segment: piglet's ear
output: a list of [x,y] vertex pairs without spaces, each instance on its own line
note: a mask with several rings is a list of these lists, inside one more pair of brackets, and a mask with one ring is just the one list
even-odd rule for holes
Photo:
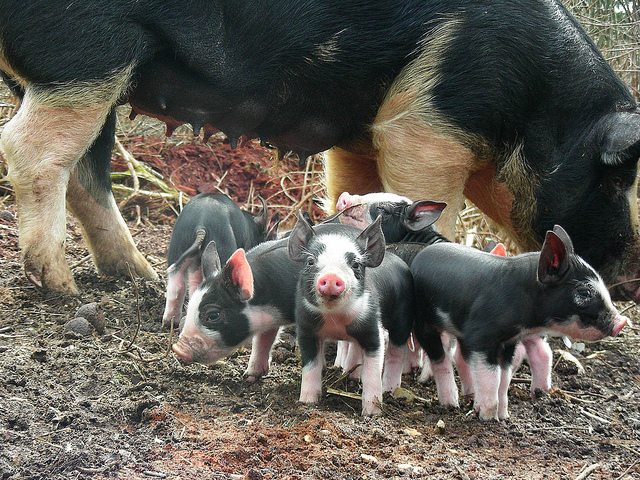
[[437,221],[447,204],[443,202],[437,202],[424,200],[415,202],[408,207],[404,224],[409,230],[416,231],[420,231],[428,227]]
[[574,253],[574,249],[572,241],[568,234],[561,226],[556,224],[553,228],[553,232],[559,237],[564,244],[569,255]]
[[306,248],[310,240],[315,234],[312,228],[305,219],[301,211],[298,211],[298,219],[294,227],[290,233],[288,243],[288,252],[289,256],[293,261],[300,262],[305,261],[307,257]]
[[501,243],[497,243],[490,251],[490,253],[496,255],[506,257],[506,251],[505,246]]
[[544,284],[554,284],[559,282],[567,272],[569,268],[569,263],[567,247],[561,238],[553,231],[547,231],[540,255],[537,273],[538,281]]
[[261,212],[253,217],[253,220],[260,230],[266,230],[267,226],[267,218],[268,216],[266,203],[264,199],[260,196],[258,196],[259,201],[261,202],[262,208]]
[[207,244],[202,254],[201,263],[203,274],[205,279],[210,279],[218,275],[221,269],[221,264],[215,241],[212,241]]
[[247,261],[244,249],[239,249],[234,252],[225,265],[225,271],[231,283],[233,288],[237,290],[237,295],[240,301],[244,301],[249,300],[253,295],[253,278],[251,268]]
[[363,265],[366,267],[376,267],[381,264],[384,258],[386,245],[384,235],[381,226],[381,218],[379,215],[373,223],[368,226],[356,239],[356,242],[359,247],[364,253],[364,260]]
[[270,219],[268,223],[266,235],[265,236],[266,240],[276,240],[278,235],[278,230],[281,219],[280,215],[277,211]]

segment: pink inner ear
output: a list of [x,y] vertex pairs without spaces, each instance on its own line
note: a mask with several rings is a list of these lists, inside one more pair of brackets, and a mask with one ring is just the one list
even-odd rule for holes
[[491,251],[490,253],[496,255],[506,257],[506,250],[503,244],[502,243],[498,243]]
[[241,296],[243,300],[247,300],[253,296],[253,279],[251,269],[246,259],[245,252],[243,249],[239,249],[229,258],[228,263],[231,267],[231,279],[234,284],[238,286],[241,292]]
[[446,203],[436,202],[431,202],[427,203],[422,203],[414,209],[413,214],[416,217],[428,213],[436,211],[437,212],[442,212],[446,206]]

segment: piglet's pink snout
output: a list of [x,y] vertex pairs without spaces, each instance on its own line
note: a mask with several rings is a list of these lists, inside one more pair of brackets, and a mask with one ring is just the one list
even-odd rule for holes
[[192,348],[185,342],[181,340],[176,343],[172,345],[172,349],[176,356],[187,363],[191,363],[193,359]]
[[338,296],[342,294],[345,289],[345,285],[344,281],[340,277],[340,276],[334,273],[328,273],[323,275],[318,279],[316,287],[319,293],[323,295],[330,296]]
[[618,335],[622,329],[627,323],[628,322],[628,318],[624,316],[618,314],[615,319],[614,322],[614,327],[613,327],[611,335],[614,337]]
[[339,197],[336,206],[337,211],[341,211],[352,205],[351,196],[348,192],[343,192]]

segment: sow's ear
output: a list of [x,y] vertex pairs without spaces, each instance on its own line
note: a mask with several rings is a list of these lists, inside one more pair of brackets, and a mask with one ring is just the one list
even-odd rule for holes
[[601,156],[602,160],[605,164],[613,166],[620,165],[630,160],[637,161],[640,151],[640,113],[622,112],[610,114],[602,120],[603,135],[601,146]]
[[300,211],[298,211],[298,219],[294,227],[290,233],[288,241],[288,252],[289,256],[293,261],[300,262],[305,261],[307,257],[306,248],[310,240],[315,234],[315,233]]
[[424,200],[415,202],[408,207],[404,224],[410,231],[420,231],[428,227],[437,221],[447,204],[443,202],[436,202]]
[[221,269],[221,264],[215,241],[210,241],[205,248],[202,254],[201,263],[203,274],[205,279],[210,279],[218,275],[218,274]]
[[567,272],[569,268],[569,260],[567,247],[560,236],[553,231],[547,231],[540,255],[537,273],[538,281],[544,284],[555,284],[559,282]]
[[225,265],[225,272],[233,287],[237,292],[239,300],[244,301],[249,300],[253,295],[253,278],[251,269],[246,259],[245,252],[243,249],[239,249],[234,252]]
[[364,253],[364,260],[363,265],[366,267],[376,267],[380,265],[384,258],[386,245],[381,226],[381,218],[379,215],[375,221],[371,224],[355,239],[358,246]]

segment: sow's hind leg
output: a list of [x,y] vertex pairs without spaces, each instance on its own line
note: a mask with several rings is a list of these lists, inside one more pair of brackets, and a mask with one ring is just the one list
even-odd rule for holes
[[111,108],[110,103],[98,103],[86,106],[62,107],[50,102],[43,101],[27,87],[19,111],[5,127],[1,139],[1,146],[8,164],[8,177],[15,190],[19,219],[19,240],[27,278],[36,285],[62,293],[77,294],[78,290],[64,256],[66,228],[65,196],[71,174],[76,164],[97,136]]
[[111,190],[110,165],[115,131],[115,111],[112,110],[97,139],[81,160],[69,179],[69,187],[67,191],[67,201],[72,212],[80,222],[87,245],[99,272],[106,275],[129,275],[129,267],[134,275],[156,281],[158,276],[149,263],[139,252],[119,211]]
[[110,162],[115,132],[115,111],[112,110],[99,135],[91,147],[83,157],[69,179],[69,187],[67,191],[67,201],[71,211],[79,221],[88,247],[99,272],[106,275],[129,275],[129,268],[132,274],[155,281],[158,277],[151,266],[136,248],[130,233],[118,209],[111,190],[110,175]]

